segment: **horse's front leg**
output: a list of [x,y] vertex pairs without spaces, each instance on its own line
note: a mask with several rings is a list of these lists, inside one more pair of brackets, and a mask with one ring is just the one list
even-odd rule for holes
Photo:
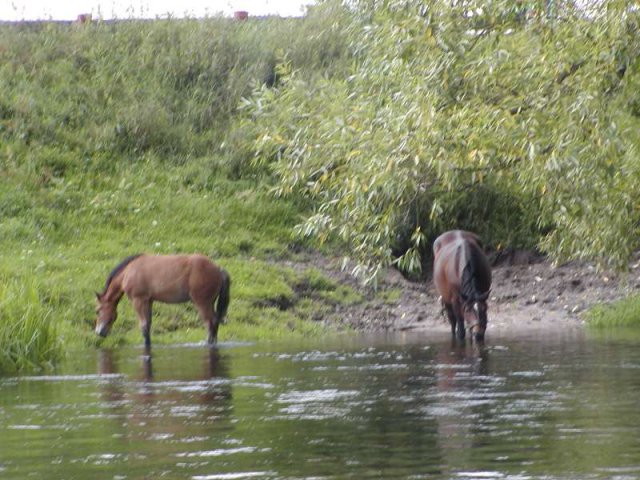
[[152,301],[149,299],[136,297],[132,299],[132,303],[137,314],[142,334],[144,338],[145,346],[149,348],[151,344],[150,335],[152,312]]

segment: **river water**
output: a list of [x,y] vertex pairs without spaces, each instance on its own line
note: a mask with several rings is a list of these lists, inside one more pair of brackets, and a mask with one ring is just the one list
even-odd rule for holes
[[547,333],[534,332],[502,336],[490,331],[485,346],[452,343],[448,337],[416,332],[385,336],[341,337],[297,344],[222,344],[212,351],[203,345],[155,346],[150,357],[139,347],[82,352],[50,374],[0,377],[0,478],[81,479],[341,479],[346,478],[469,479],[640,479],[640,336],[621,335],[615,338],[573,330]]

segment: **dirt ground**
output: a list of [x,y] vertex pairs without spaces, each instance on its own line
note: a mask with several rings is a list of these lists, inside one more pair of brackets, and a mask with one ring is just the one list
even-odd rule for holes
[[[640,288],[640,255],[629,265],[629,273],[623,274],[599,271],[591,264],[576,262],[555,266],[544,257],[526,252],[510,252],[493,260],[493,283],[489,303],[489,323],[487,335],[493,330],[505,332],[530,328],[554,328],[575,327],[584,324],[583,313],[596,304],[610,302],[629,295]],[[445,332],[450,331],[449,323],[442,313],[438,297],[430,279],[420,282],[409,281],[396,270],[388,269],[380,283],[380,289],[400,291],[399,300],[384,301],[369,293],[365,293],[367,300],[359,304],[351,306],[336,306],[332,318],[323,320],[365,331],[426,329]],[[309,262],[335,280],[360,288],[355,280],[346,272],[340,270],[340,262],[315,256]]]

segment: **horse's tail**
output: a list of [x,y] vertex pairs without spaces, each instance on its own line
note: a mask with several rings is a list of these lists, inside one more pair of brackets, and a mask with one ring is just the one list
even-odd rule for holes
[[222,283],[217,302],[216,309],[217,316],[220,323],[224,323],[224,318],[225,318],[230,300],[230,289],[231,281],[230,276],[226,270],[221,269]]
[[478,247],[474,247],[471,245],[467,245],[467,262],[462,272],[461,285],[461,292],[468,301],[474,302],[479,300],[489,293],[487,287],[490,287],[490,278],[489,285],[484,285],[486,282],[486,275],[483,267],[486,262],[481,261],[485,253]]

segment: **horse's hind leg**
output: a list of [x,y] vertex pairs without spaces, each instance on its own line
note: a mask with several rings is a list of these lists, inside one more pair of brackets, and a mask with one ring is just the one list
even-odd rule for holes
[[466,332],[465,329],[464,320],[464,316],[460,315],[457,320],[457,336],[460,340],[464,340]]
[[150,299],[140,298],[133,298],[132,303],[139,319],[140,326],[146,347],[150,347],[151,343],[150,336],[152,313],[152,302]]
[[[449,318],[451,324],[452,334],[453,338],[457,336],[458,339],[463,340],[465,337],[464,318],[462,314],[462,310],[458,303],[454,305],[456,306],[452,305],[448,308]],[[457,335],[455,334],[457,329]]]
[[456,319],[452,305],[447,303],[443,302],[444,308],[447,314],[447,316],[451,326],[452,337],[455,337],[456,327]]
[[208,329],[208,343],[214,345],[217,341],[217,335],[219,323],[217,316],[214,310],[212,302],[208,301],[204,303],[196,303],[196,307],[199,313],[201,320],[207,325]]

